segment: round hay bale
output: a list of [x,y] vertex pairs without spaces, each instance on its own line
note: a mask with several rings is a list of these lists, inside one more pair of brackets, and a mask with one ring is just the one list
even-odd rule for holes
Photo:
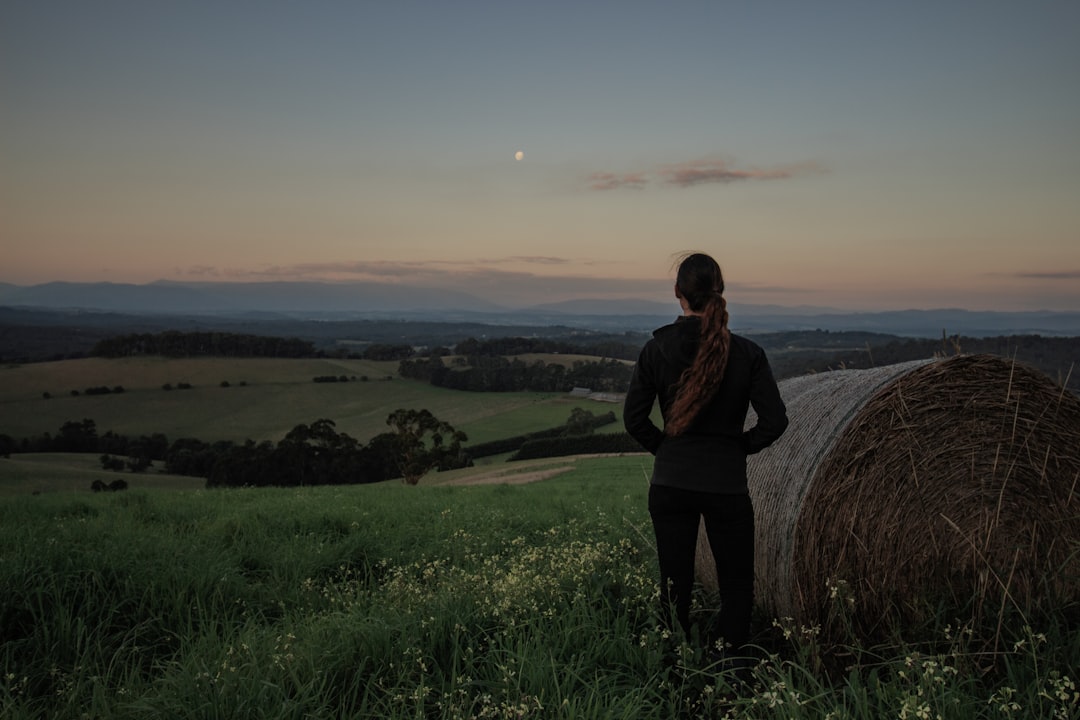
[[[838,599],[853,603],[856,624],[865,630],[883,622],[909,622],[937,601],[992,603],[996,613],[1006,602],[1024,612],[1047,603],[1080,599],[1080,400],[1037,371],[995,356],[971,355],[939,360],[923,360],[867,370],[844,370],[795,378],[779,383],[792,424],[776,445],[750,461],[749,486],[756,510],[756,590],[758,605],[775,617],[790,617],[806,626],[825,622]],[[716,590],[715,568],[703,529],[699,532],[697,576],[707,590]]]

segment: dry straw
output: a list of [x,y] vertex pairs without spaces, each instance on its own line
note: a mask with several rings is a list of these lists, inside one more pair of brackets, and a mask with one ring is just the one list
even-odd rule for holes
[[[843,370],[790,379],[779,384],[792,420],[788,432],[773,447],[750,460],[749,482],[756,513],[757,602],[770,614],[810,625],[827,622],[838,595],[854,604],[854,621],[863,630],[873,629],[883,620],[897,623],[915,620],[938,600],[973,604],[977,611],[1035,610],[1047,603],[1080,601],[1080,400],[1035,370],[992,355],[962,355],[943,360],[924,360],[865,370]],[[716,590],[715,567],[702,529],[699,536],[698,578],[707,589]]]

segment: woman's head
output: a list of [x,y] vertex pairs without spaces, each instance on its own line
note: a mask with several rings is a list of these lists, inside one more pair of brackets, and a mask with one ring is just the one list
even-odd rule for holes
[[679,264],[675,284],[676,295],[685,301],[690,310],[696,313],[703,313],[709,304],[720,300],[725,287],[721,270],[717,262],[709,255],[702,253],[693,253],[684,257]]
[[724,284],[720,267],[712,257],[703,253],[691,253],[679,263],[675,287],[676,294],[691,313],[700,317],[701,326],[699,343],[693,363],[683,372],[673,403],[665,415],[665,432],[670,435],[678,435],[686,431],[698,414],[714,397],[723,379],[727,364],[730,339],[726,301],[723,296]]

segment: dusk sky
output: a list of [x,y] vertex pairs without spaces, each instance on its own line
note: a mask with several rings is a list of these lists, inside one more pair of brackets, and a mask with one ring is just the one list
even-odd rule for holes
[[670,299],[673,256],[688,249],[710,251],[724,267],[730,301],[872,310],[947,307],[1005,310],[1080,310],[1080,2],[1068,0],[711,2],[373,2],[3,0],[0,9],[0,282],[113,281],[400,280],[453,287],[512,306],[584,297]]

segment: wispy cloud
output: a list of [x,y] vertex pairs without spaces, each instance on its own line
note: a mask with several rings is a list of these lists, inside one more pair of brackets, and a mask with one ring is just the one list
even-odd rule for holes
[[[522,274],[496,269],[500,266],[515,265],[561,266],[577,262],[567,258],[548,256],[507,256],[501,257],[457,260],[435,259],[415,261],[347,261],[316,263],[302,263],[280,266],[272,266],[244,271],[247,275],[254,277],[301,279],[373,279],[390,280],[440,277],[452,273],[459,275],[480,272]],[[206,269],[200,269],[201,274],[207,274]]]
[[1080,279],[1080,269],[1075,270],[1038,272],[1018,272],[1013,274],[1014,277],[1025,279],[1048,280],[1075,280]]
[[704,158],[685,162],[661,165],[650,172],[635,172],[619,174],[608,172],[594,172],[586,179],[591,190],[614,190],[623,188],[642,189],[654,179],[660,184],[684,188],[708,184],[727,184],[739,182],[790,179],[799,176],[821,173],[823,169],[818,163],[808,162],[769,168],[737,168],[728,159]]
[[203,277],[207,276],[214,277],[220,275],[217,267],[209,265],[196,265],[185,268],[180,268],[176,269],[176,274],[198,277]]
[[733,168],[727,160],[710,160],[706,159],[665,166],[659,170],[659,174],[665,183],[685,188],[698,185],[719,183],[724,184],[743,181],[788,179],[800,174],[818,171],[816,164],[807,163],[770,169],[755,168],[742,170]]
[[507,256],[479,260],[369,261],[351,261],[272,266],[248,270],[222,269],[215,272],[207,266],[188,268],[186,274],[196,270],[201,275],[236,281],[371,283],[448,289],[475,295],[509,307],[530,305],[569,299],[608,299],[641,298],[673,303],[670,280],[661,278],[619,278],[563,274],[548,269],[547,274],[529,271],[526,266],[560,267],[571,264],[576,268],[602,264],[609,270],[612,263],[545,256]]
[[614,173],[604,172],[596,172],[589,176],[588,180],[590,189],[595,190],[612,190],[622,188],[642,189],[647,182],[646,176],[642,173],[629,173],[618,175]]
[[518,263],[542,265],[565,265],[575,262],[568,258],[545,256],[510,256],[501,258],[491,258],[474,261],[454,261],[458,264],[467,264],[474,265],[479,263],[485,265],[489,264],[493,265],[513,263]]

